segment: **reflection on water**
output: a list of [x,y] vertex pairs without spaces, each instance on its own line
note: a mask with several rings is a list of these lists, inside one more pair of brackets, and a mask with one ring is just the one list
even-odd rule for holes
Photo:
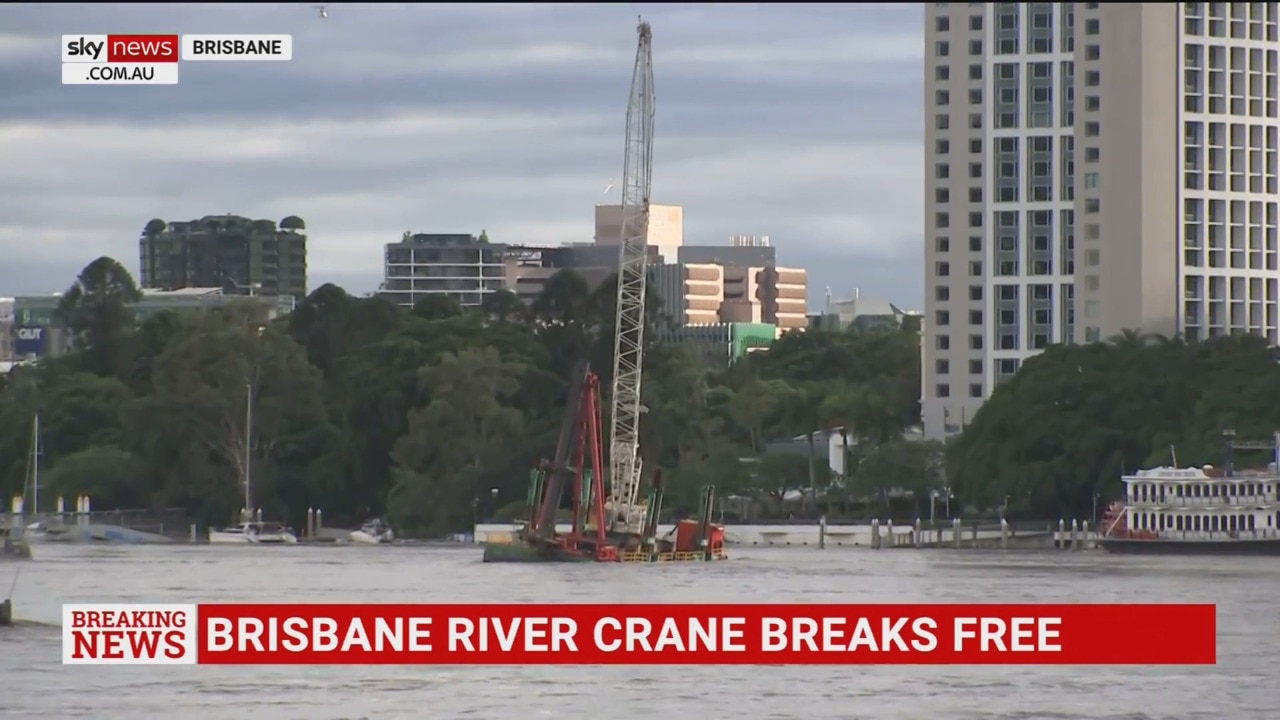
[[[274,720],[420,720],[424,718],[599,717],[620,720],[684,717],[832,720],[917,718],[959,720],[1235,720],[1280,718],[1280,618],[1272,601],[1280,580],[1280,564],[1273,559],[1127,557],[1063,552],[1011,554],[955,552],[735,548],[733,561],[708,565],[482,565],[479,550],[394,547],[121,547],[44,545],[34,562],[24,564],[14,599],[19,626],[0,630],[0,718],[172,720],[224,720],[250,713]],[[62,602],[265,601],[352,602],[994,602],[1213,602],[1219,605],[1219,666],[1206,668],[727,667],[551,668],[62,667],[58,626]],[[1116,642],[1144,642],[1116,627]],[[6,569],[0,565],[0,584],[8,588]]]

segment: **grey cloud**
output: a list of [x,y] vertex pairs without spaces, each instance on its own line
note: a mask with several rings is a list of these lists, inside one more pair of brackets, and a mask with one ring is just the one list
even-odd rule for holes
[[[586,241],[591,235],[591,208],[607,181],[621,172],[623,119],[634,46],[634,13],[654,22],[658,106],[654,199],[686,206],[686,242],[721,243],[730,233],[770,234],[786,263],[810,267],[816,302],[823,287],[864,289],[913,307],[920,297],[920,13],[916,7],[868,5],[605,6],[333,5],[329,21],[316,19],[306,4],[213,6],[29,5],[0,7],[0,69],[9,87],[0,97],[0,241],[0,294],[61,289],[84,262],[104,252],[128,261],[136,255],[136,234],[150,216],[182,219],[223,212],[275,218],[294,212],[309,220],[313,285],[338,278],[357,291],[376,288],[383,244],[405,231],[487,231],[497,240],[542,242]],[[65,87],[58,84],[57,35],[106,29],[140,32],[286,32],[295,35],[295,59],[288,63],[189,63],[177,87]]]

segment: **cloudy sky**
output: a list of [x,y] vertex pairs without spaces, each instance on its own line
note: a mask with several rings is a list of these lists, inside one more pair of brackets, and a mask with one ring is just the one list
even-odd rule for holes
[[[335,281],[354,293],[374,290],[381,277],[382,246],[404,232],[487,232],[495,242],[559,243],[590,241],[594,203],[618,200],[603,190],[622,171],[625,110],[635,50],[637,13],[653,24],[657,107],[653,201],[685,206],[685,244],[725,244],[733,234],[769,235],[782,263],[810,268],[811,301],[819,304],[826,286],[839,298],[857,289],[913,308],[921,305],[922,33],[921,6],[764,4],[331,5],[324,21],[309,3],[246,5],[0,4],[0,296],[63,290],[82,266],[99,255],[112,255],[136,271],[138,234],[148,219],[185,220],[222,212],[275,220],[294,213],[308,222],[311,287]],[[61,86],[60,34],[147,33],[289,33],[295,40],[291,63],[183,63],[179,86]]]

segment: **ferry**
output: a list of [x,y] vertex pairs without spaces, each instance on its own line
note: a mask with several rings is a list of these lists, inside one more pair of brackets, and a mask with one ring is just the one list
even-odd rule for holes
[[1121,478],[1126,486],[1125,499],[1111,504],[1101,520],[1098,544],[1108,552],[1135,554],[1280,555],[1280,468],[1274,461],[1264,470],[1233,471],[1229,458],[1225,470],[1207,465],[1201,468],[1158,467]]

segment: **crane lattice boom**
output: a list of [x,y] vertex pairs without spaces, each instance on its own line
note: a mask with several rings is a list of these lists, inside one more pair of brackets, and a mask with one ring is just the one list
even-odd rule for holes
[[638,28],[639,38],[627,115],[623,182],[622,231],[616,315],[610,446],[610,496],[607,510],[614,533],[639,534],[643,526],[645,509],[638,503],[641,474],[641,461],[638,450],[644,335],[647,237],[651,183],[655,99],[654,95],[650,25],[642,21]]

